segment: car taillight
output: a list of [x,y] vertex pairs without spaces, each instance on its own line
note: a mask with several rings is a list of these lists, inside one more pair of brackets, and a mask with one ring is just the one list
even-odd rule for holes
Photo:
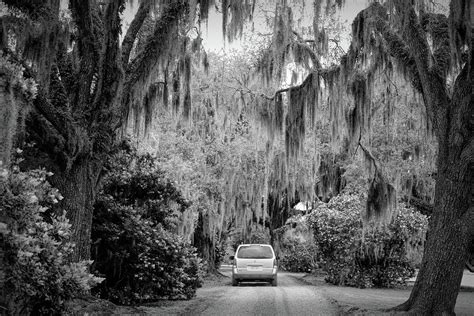
[[277,268],[277,262],[276,258],[274,259],[273,260],[273,267],[276,268]]
[[236,268],[237,264],[236,265],[236,260],[234,259],[232,263],[233,268]]

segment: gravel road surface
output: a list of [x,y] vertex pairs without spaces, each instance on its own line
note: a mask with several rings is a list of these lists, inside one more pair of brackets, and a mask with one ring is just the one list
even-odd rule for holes
[[[229,280],[229,284],[225,286],[221,286],[204,290],[205,292],[198,293],[196,303],[187,307],[185,312],[178,313],[181,315],[292,315],[337,315],[337,308],[328,301],[316,287],[308,285],[293,278],[291,273],[280,272],[278,276],[278,287],[273,287],[265,283],[242,283],[236,287],[232,287]],[[228,271],[223,273],[231,275]]]

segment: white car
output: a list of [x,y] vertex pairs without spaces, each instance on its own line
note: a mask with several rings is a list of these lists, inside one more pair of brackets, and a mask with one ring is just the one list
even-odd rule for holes
[[271,245],[265,244],[240,244],[237,249],[235,255],[229,258],[233,260],[232,271],[232,285],[236,286],[243,281],[259,281],[270,282],[272,286],[277,286],[277,258]]

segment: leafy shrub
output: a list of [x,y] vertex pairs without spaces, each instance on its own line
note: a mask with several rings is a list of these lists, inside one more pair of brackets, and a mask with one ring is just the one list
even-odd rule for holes
[[318,263],[318,250],[316,245],[312,244],[312,242],[307,242],[301,243],[300,240],[294,240],[290,247],[287,242],[283,252],[284,253],[279,262],[280,268],[286,271],[295,272],[310,272],[317,267]]
[[169,230],[174,229],[175,212],[186,209],[187,203],[176,188],[154,164],[153,159],[147,155],[139,156],[132,150],[126,150],[118,153],[113,159],[108,176],[105,180],[104,187],[95,204],[92,231],[92,257],[95,261],[92,268],[107,279],[95,291],[99,296],[120,304],[130,304],[162,298],[181,299],[188,299],[194,296],[196,289],[202,282],[202,263],[194,248]]
[[109,173],[104,182],[103,193],[113,197],[113,199],[123,205],[132,206],[140,212],[143,216],[152,220],[156,223],[160,223],[167,229],[172,229],[175,225],[176,216],[175,211],[185,211],[189,206],[189,202],[185,200],[181,193],[176,187],[155,164],[154,159],[151,155],[147,154],[140,155],[125,142],[120,146],[121,150],[117,152],[109,162],[107,166]]
[[76,263],[69,263],[67,259],[72,253],[74,245],[69,240],[71,232],[71,227],[64,213],[60,215],[51,214],[50,207],[62,198],[57,189],[51,187],[47,180],[48,173],[44,170],[34,170],[27,172],[22,172],[16,166],[10,174],[4,169],[0,174],[0,212],[7,221],[8,227],[5,231],[6,266],[5,267],[7,279],[5,286],[9,313],[14,314],[26,314],[53,315],[60,314],[65,308],[64,302],[86,292],[103,280],[88,273],[89,260]]
[[214,261],[215,267],[219,267],[221,264],[225,259],[226,255],[226,247],[225,243],[220,242],[222,243],[217,243],[215,246],[215,259]]
[[279,267],[284,270],[294,272],[310,272],[318,267],[318,248],[313,241],[313,233],[306,220],[307,216],[299,214],[289,218],[286,222],[285,225],[273,231],[275,240],[278,243],[280,255]]
[[98,201],[95,208],[92,237],[94,242],[92,256],[95,260],[93,268],[107,279],[94,291],[101,296],[119,304],[129,304],[161,298],[188,299],[194,296],[196,289],[202,281],[200,277],[201,262],[195,253],[195,249],[186,243],[178,236],[165,230],[161,224],[156,224],[140,215],[136,210],[131,207],[118,204],[112,198],[101,196]]
[[413,252],[421,252],[423,247],[427,221],[424,216],[403,205],[399,205],[399,213],[388,226],[379,228],[371,224],[364,231],[359,211],[363,208],[359,195],[343,194],[334,198],[327,204],[321,205],[312,212],[308,219],[314,231],[315,241],[319,248],[322,267],[328,275],[326,281],[334,284],[361,287],[392,287],[398,284],[404,284],[414,273],[414,263],[408,255]]

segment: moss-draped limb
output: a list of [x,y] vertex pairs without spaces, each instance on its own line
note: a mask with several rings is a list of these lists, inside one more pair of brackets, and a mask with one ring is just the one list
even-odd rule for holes
[[300,85],[283,88],[276,91],[272,97],[261,94],[261,97],[263,97],[269,100],[273,100],[277,98],[280,94],[285,93],[291,90],[296,91],[304,90],[304,89],[308,88],[308,85],[312,85],[314,80],[316,76],[317,78],[317,73],[313,72],[306,77]]
[[[61,134],[64,139],[68,139],[68,126],[72,124],[74,121],[69,112],[63,110],[52,104],[49,100],[44,90],[40,85],[38,90],[38,94],[32,102],[33,109],[40,115],[44,117],[44,119],[48,120],[51,125],[57,133]],[[2,53],[6,54],[13,62],[20,64],[24,68],[23,74],[26,79],[30,78],[36,80],[35,73],[29,66],[26,62],[22,61],[11,51],[5,48]]]
[[[85,106],[90,106],[93,92],[91,88],[101,56],[101,45],[104,36],[103,31],[103,25],[98,13],[91,0],[70,0],[70,9],[78,30],[77,42],[80,65],[77,74],[78,78],[76,88],[71,99],[73,110],[89,112],[89,109],[84,109]],[[91,118],[87,115],[83,118],[87,121]]]
[[408,48],[401,37],[396,33],[390,29],[385,21],[378,17],[375,25],[379,31],[382,35],[387,44],[388,51],[393,58],[395,58],[399,65],[402,72],[404,72],[411,81],[414,87],[418,92],[422,93],[422,88],[419,76],[417,70],[415,61]]
[[91,0],[70,0],[70,8],[78,30],[77,42],[79,46],[79,53],[85,57],[88,52],[96,56],[100,53],[100,37],[97,29],[96,18],[97,13]]
[[171,32],[177,25],[178,20],[182,17],[182,15],[188,8],[187,3],[181,0],[177,0],[169,4],[165,9],[161,16],[157,21],[153,32],[149,37],[143,50],[131,61],[126,73],[127,77],[127,85],[132,86],[145,76],[147,70],[151,68],[157,61],[157,58],[164,57],[163,54],[168,48],[165,44],[170,44],[168,40],[172,36]]
[[[64,154],[68,156],[68,160],[72,163],[77,156],[89,153],[90,149],[90,145],[88,142],[88,138],[85,132],[72,118],[68,111],[53,106],[41,91],[33,102],[33,106],[32,115],[36,115],[35,121],[42,126],[40,127],[45,134],[55,136],[58,140],[46,137],[39,143],[49,148],[48,142],[52,140],[56,147],[64,151]],[[36,128],[29,124],[28,124],[29,127]],[[58,144],[62,144],[62,147],[58,147]]]
[[405,21],[403,26],[406,43],[415,61],[417,70],[420,78],[423,89],[423,95],[426,101],[425,105],[428,113],[433,113],[432,120],[434,130],[438,132],[443,130],[446,131],[446,125],[444,128],[440,125],[445,125],[447,115],[446,111],[449,103],[449,98],[445,87],[446,78],[437,71],[433,71],[432,67],[430,67],[430,63],[434,62],[433,57],[430,53],[430,50],[425,32],[419,22],[417,16],[413,7],[407,9]]
[[102,44],[101,54],[101,58],[99,63],[96,88],[96,92],[92,106],[92,117],[93,117],[91,129],[93,134],[100,135],[104,135],[104,127],[109,126],[114,116],[118,115],[124,77],[121,60],[119,41],[121,22],[120,14],[124,8],[124,0],[110,2],[106,7],[103,20],[104,32],[104,40]]
[[[81,128],[71,114],[67,105],[61,106],[54,100],[50,100],[41,84],[35,99],[31,101],[31,108],[27,122],[28,130],[31,130],[31,135],[40,146],[46,149],[52,149],[54,153],[51,159],[60,158],[60,163],[66,168],[70,166],[78,156],[90,154],[91,147],[85,130]],[[20,61],[16,55],[7,49],[3,49],[4,53],[8,55],[11,60],[23,66],[24,70],[23,74],[25,78],[36,79],[35,74],[26,62]],[[62,85],[58,85],[55,89],[62,89],[61,94],[66,93]],[[53,73],[52,76],[58,76]]]
[[143,96],[134,96],[136,84],[140,84],[139,90],[145,93],[148,89],[146,83],[153,70],[160,61],[164,63],[168,61],[170,53],[175,53],[179,46],[176,40],[176,34],[179,20],[183,18],[188,9],[188,1],[176,0],[165,6],[160,18],[156,22],[153,33],[149,35],[144,48],[127,66],[124,88],[124,94],[122,100],[122,107],[120,115],[114,125],[117,128],[123,125],[126,121],[130,107],[134,98],[142,99]]
[[150,11],[151,6],[152,2],[151,0],[145,0],[141,2],[137,12],[128,29],[123,39],[122,44],[122,63],[124,66],[128,64],[132,48],[135,41],[138,33]]
[[434,62],[432,69],[440,72],[440,75],[446,78],[448,72],[451,67],[449,32],[448,21],[447,17],[441,14],[425,13],[421,13],[421,25],[425,31],[431,36]]
[[[448,63],[446,59],[446,49],[448,42],[442,37],[447,35],[445,18],[435,15],[422,12],[420,19],[412,6],[405,6],[400,2],[395,2],[396,14],[400,16],[401,35],[397,34],[393,28],[388,25],[385,10],[380,4],[374,3],[367,9],[374,13],[369,22],[378,30],[387,44],[389,54],[395,58],[401,71],[410,78],[415,89],[421,93],[425,102],[427,114],[433,124],[434,131],[440,131],[439,126],[443,124],[443,120],[447,117],[446,108],[450,101],[445,87]],[[434,42],[434,50],[432,55],[426,31],[431,34]]]
[[462,59],[463,50],[467,45],[468,63],[472,60],[472,51],[474,44],[474,38],[472,28],[472,24],[474,20],[474,12],[472,7],[474,6],[471,0],[460,0],[456,1],[450,1],[449,30],[451,49],[453,56],[454,63],[460,63]]

